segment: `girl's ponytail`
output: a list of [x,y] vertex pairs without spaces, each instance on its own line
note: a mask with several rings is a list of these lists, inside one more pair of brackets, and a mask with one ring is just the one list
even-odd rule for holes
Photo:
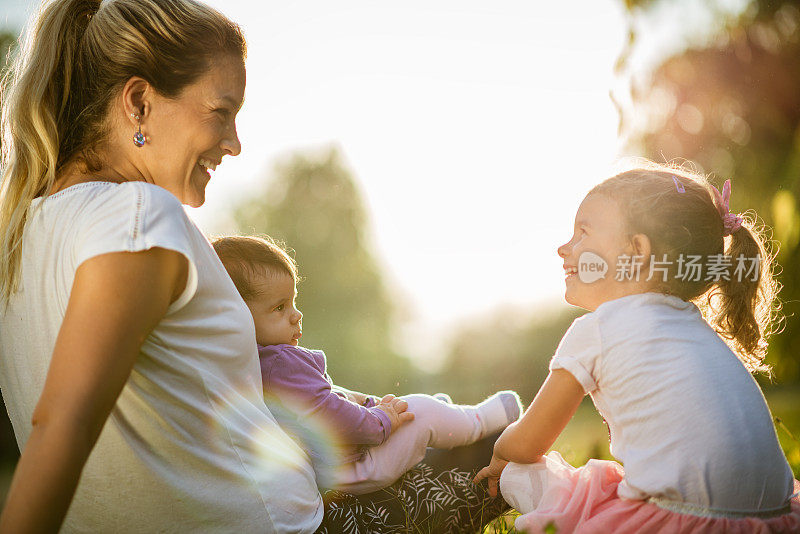
[[0,184],[0,299],[5,303],[17,287],[22,235],[31,201],[51,188],[54,183],[59,164],[60,148],[68,128],[77,118],[70,113],[69,95],[80,88],[73,88],[75,66],[82,37],[100,5],[99,0],[57,0],[44,6],[30,24],[15,60],[3,79],[0,87],[2,151],[0,166],[2,173]]
[[726,339],[742,361],[752,371],[769,372],[770,367],[763,363],[767,350],[767,339],[778,330],[780,305],[777,296],[781,285],[774,279],[775,253],[768,249],[768,241],[763,225],[759,225],[755,217],[749,215],[744,218],[742,226],[730,235],[725,252],[731,263],[727,279],[723,278],[708,292],[708,318],[714,328]]

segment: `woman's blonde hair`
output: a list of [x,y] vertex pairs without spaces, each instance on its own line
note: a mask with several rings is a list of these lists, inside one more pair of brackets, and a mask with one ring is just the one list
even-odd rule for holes
[[[780,303],[777,297],[780,287],[774,276],[777,265],[766,228],[752,212],[743,215],[740,228],[727,235],[715,192],[706,177],[683,167],[675,168],[645,162],[639,167],[619,174],[594,187],[589,194],[603,194],[617,201],[624,216],[629,235],[644,234],[650,239],[653,257],[666,271],[655,290],[694,302],[712,327],[724,338],[734,352],[750,371],[769,372],[770,368],[763,363],[768,347],[767,341],[781,323]],[[688,276],[687,259],[700,257],[701,277]]]
[[68,162],[77,162],[86,173],[99,172],[104,167],[98,150],[108,134],[106,121],[113,99],[131,77],[138,76],[148,81],[159,94],[173,99],[207,71],[215,57],[228,53],[245,60],[246,44],[240,28],[216,10],[193,0],[54,0],[43,5],[29,23],[17,57],[2,81],[0,88],[2,141],[0,196],[0,300],[6,303],[17,287],[23,231],[31,201],[51,190],[60,169]]

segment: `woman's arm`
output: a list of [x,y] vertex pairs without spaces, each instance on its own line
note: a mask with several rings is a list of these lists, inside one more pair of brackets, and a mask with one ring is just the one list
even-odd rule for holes
[[77,486],[82,469],[128,377],[145,339],[164,316],[170,304],[183,292],[188,276],[188,262],[180,253],[155,247],[146,251],[132,253],[124,252],[105,254],[87,260],[77,268],[64,319],[60,328],[43,390],[32,417],[32,430],[16,469],[0,522],[0,532],[56,532],[62,523]]
[[495,443],[493,457],[490,465],[482,469],[475,477],[475,483],[488,477],[489,491],[492,496],[496,495],[498,481],[501,473],[508,462],[523,463],[535,463],[550,448],[574,414],[585,394],[582,387],[572,374],[563,369],[555,369],[550,373],[537,394],[533,402],[520,420],[508,426]]

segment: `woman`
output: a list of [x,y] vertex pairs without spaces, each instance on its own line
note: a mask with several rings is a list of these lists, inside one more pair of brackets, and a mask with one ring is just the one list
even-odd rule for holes
[[[234,120],[245,95],[245,42],[238,27],[213,9],[191,0],[54,0],[40,11],[3,92],[3,174],[0,201],[0,297],[0,384],[22,453],[0,523],[1,532],[57,531],[126,532],[176,531],[303,532],[345,530],[345,522],[371,532],[390,532],[399,515],[405,528],[463,532],[476,517],[491,518],[486,498],[469,485],[467,474],[421,467],[384,493],[358,498],[331,494],[326,511],[307,458],[280,429],[263,403],[254,334],[249,313],[204,236],[184,214],[181,204],[201,206],[209,176],[223,158],[241,151]],[[363,509],[381,506],[388,510],[374,518]],[[442,486],[457,499],[442,505]]]

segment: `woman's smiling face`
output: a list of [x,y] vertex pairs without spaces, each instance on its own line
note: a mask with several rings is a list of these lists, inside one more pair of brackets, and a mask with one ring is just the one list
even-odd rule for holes
[[205,201],[205,189],[210,179],[210,175],[225,155],[237,156],[241,149],[236,129],[235,119],[244,99],[245,83],[245,70],[242,58],[235,56],[224,56],[211,62],[209,70],[181,92],[179,96],[172,99],[156,94],[151,97],[150,109],[142,123],[142,132],[146,137],[146,144],[140,150],[146,151],[146,179],[170,191],[184,204],[194,207],[200,207]]

